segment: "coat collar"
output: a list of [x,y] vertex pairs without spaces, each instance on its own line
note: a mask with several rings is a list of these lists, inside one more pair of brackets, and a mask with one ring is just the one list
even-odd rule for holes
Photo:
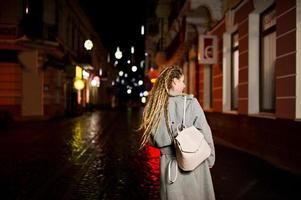
[[178,92],[171,90],[170,89],[168,93],[170,97],[182,97],[186,96],[187,99],[193,99],[193,94],[190,94]]

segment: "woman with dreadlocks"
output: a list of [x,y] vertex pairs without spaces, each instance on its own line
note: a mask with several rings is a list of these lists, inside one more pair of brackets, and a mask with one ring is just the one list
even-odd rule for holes
[[[148,100],[144,109],[142,121],[138,130],[142,130],[143,133],[141,143],[141,148],[148,144],[160,149],[160,192],[161,200],[211,200],[215,199],[214,189],[210,172],[210,168],[213,167],[215,160],[215,153],[211,130],[207,122],[203,111],[196,98],[192,95],[188,95],[182,92],[185,86],[184,81],[184,76],[181,68],[177,66],[167,66],[162,70],[153,87],[149,95]],[[186,96],[186,118],[185,123],[187,127],[193,125],[204,133],[205,138],[211,148],[211,155],[205,161],[192,171],[187,172],[180,169],[174,161],[176,159],[175,154],[175,150],[172,142],[171,135],[175,136],[177,132],[177,125],[182,123],[183,116],[184,96]],[[176,179],[176,182],[171,181]]]

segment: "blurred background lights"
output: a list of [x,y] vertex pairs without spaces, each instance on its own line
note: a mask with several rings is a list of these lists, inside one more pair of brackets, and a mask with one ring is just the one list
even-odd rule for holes
[[76,66],[76,78],[81,79],[82,77],[83,72],[82,74],[82,68],[80,66]]
[[74,84],[74,88],[78,90],[82,90],[84,87],[85,86],[84,81],[83,81],[80,79],[79,79],[75,81]]
[[100,78],[98,76],[94,76],[91,82],[91,86],[94,87],[99,87],[100,85]]
[[91,50],[93,48],[93,44],[91,40],[89,39],[88,39],[84,42],[84,46],[86,50]]
[[144,35],[144,26],[142,24],[141,29],[141,35]]
[[148,96],[149,92],[148,94],[148,91],[144,91],[143,94],[144,96]]
[[155,83],[156,82],[156,78],[151,78],[150,82],[151,80],[151,83]]
[[117,49],[115,53],[115,58],[117,59],[121,59],[122,57],[122,52],[121,52],[119,47],[117,47]]
[[90,74],[85,70],[83,70],[82,74],[83,72],[83,78],[87,80],[89,78]]
[[107,57],[107,63],[110,63],[110,54],[108,52]]
[[144,66],[145,61],[144,63],[143,59],[140,63],[140,67],[143,68]]
[[132,66],[132,71],[135,72],[137,71],[137,66],[133,65],[135,66]]
[[118,64],[118,61],[115,61],[114,64],[115,68]]

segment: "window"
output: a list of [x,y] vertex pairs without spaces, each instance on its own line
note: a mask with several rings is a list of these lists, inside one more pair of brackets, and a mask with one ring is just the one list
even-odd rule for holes
[[275,16],[276,14],[274,6],[268,9],[262,13],[260,20],[260,66],[259,73],[260,99],[260,112],[275,112],[275,70],[276,48],[276,20]]
[[8,62],[17,63],[18,61],[18,52],[17,50],[13,50],[3,49],[4,50],[0,50],[0,63],[2,62],[6,63],[4,62]]
[[213,90],[213,80],[212,65],[205,65],[204,68],[204,109],[209,109],[213,107],[213,100],[212,96]]
[[231,41],[231,110],[237,110],[238,108],[238,83],[239,65],[239,48],[238,50],[239,42],[239,37],[238,32],[236,32],[232,34]]

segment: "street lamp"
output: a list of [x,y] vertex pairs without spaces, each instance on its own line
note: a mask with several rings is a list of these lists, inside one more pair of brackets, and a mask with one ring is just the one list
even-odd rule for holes
[[84,46],[86,50],[91,50],[93,47],[93,42],[91,40],[87,39],[84,43]]
[[118,46],[117,49],[115,53],[115,58],[117,59],[121,59],[122,57],[122,53],[119,48]]

